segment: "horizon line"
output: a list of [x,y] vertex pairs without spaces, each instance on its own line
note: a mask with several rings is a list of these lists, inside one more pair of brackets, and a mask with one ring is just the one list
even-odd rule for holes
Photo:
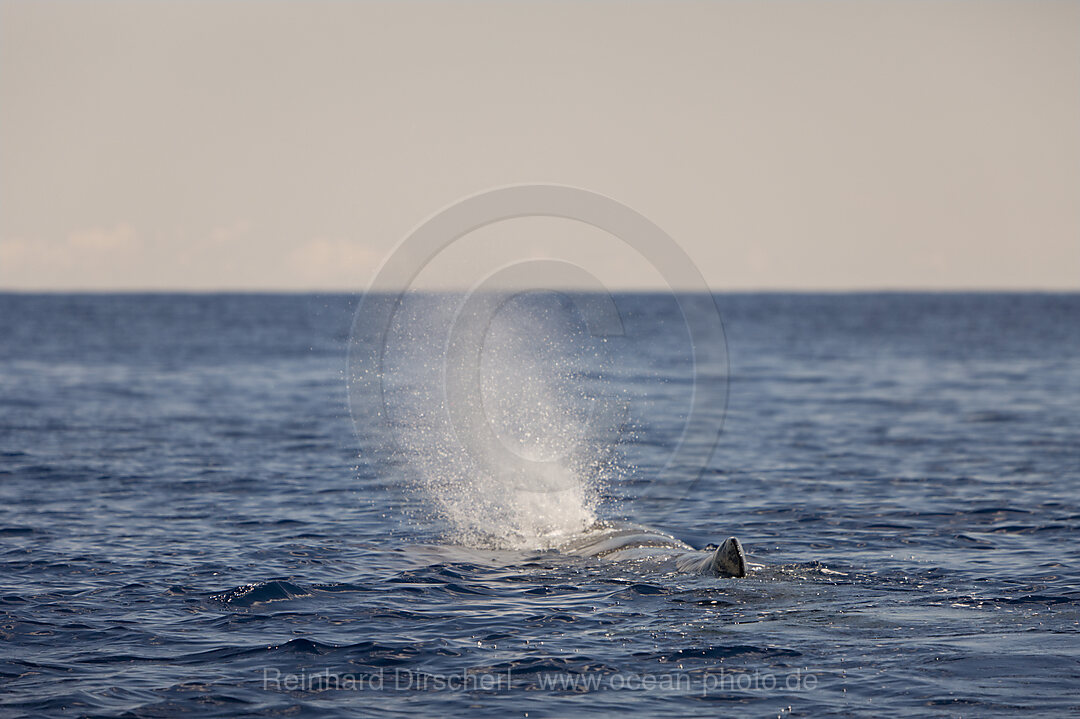
[[[369,293],[370,288],[104,288],[14,288],[0,287],[0,295],[361,295]],[[709,294],[970,294],[1080,294],[1080,286],[1072,287],[883,287],[845,288],[811,287],[709,288]],[[670,294],[678,291],[671,288],[646,286],[605,288],[611,294]],[[455,288],[405,288],[404,292],[411,291],[422,294],[444,294],[465,293],[470,290]],[[593,292],[592,290],[579,290],[571,287],[543,288],[522,288],[523,292],[533,291],[572,292],[578,291]],[[692,293],[700,293],[697,289],[688,291]],[[389,294],[388,290],[376,294]]]

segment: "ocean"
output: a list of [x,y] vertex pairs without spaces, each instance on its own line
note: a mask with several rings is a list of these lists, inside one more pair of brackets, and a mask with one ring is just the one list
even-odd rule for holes
[[[1080,302],[1078,294],[747,294],[715,295],[725,335],[693,340],[677,304],[661,294],[616,294],[611,331],[596,331],[578,304],[558,295],[496,306],[483,324],[445,335],[433,317],[461,318],[450,296],[419,297],[383,336],[372,334],[359,295],[0,294],[0,717],[335,716],[956,717],[1064,716],[1080,712]],[[742,579],[662,572],[646,564],[561,554],[560,541],[602,521],[641,523],[702,549],[736,535],[754,568]]]

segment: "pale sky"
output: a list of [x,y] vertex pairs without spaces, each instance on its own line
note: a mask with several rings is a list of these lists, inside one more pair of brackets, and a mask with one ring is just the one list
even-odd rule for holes
[[[1080,289],[1080,2],[926,0],[831,2],[263,2],[251,1],[73,2],[0,0],[0,289],[364,290],[387,254],[424,220],[462,197],[519,183],[552,183],[586,188],[626,204],[658,224],[685,249],[713,289]],[[546,219],[508,221],[471,234],[432,265],[432,284],[473,281],[502,263],[546,256],[579,264],[612,288],[655,287],[663,280],[650,265],[617,239],[571,221]]]

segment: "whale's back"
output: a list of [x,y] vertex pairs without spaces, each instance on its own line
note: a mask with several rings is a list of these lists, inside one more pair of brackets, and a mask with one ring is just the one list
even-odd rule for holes
[[691,546],[670,535],[640,525],[599,523],[588,530],[558,547],[559,551],[570,555],[619,559],[632,558],[631,555],[651,556],[658,554],[669,555],[693,550]]
[[747,566],[741,545],[736,538],[731,537],[714,551],[700,551],[668,534],[641,525],[598,523],[590,529],[559,546],[559,551],[570,555],[601,558],[618,561],[639,560],[652,560],[682,572],[711,574],[740,577],[746,576]]

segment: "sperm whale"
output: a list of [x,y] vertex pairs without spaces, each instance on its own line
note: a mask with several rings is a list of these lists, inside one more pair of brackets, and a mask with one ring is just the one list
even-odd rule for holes
[[558,551],[574,556],[593,557],[613,561],[637,561],[654,566],[658,569],[726,577],[746,577],[747,563],[741,543],[734,537],[727,538],[719,547],[699,550],[672,536],[641,525],[599,522],[588,530],[558,547]]

